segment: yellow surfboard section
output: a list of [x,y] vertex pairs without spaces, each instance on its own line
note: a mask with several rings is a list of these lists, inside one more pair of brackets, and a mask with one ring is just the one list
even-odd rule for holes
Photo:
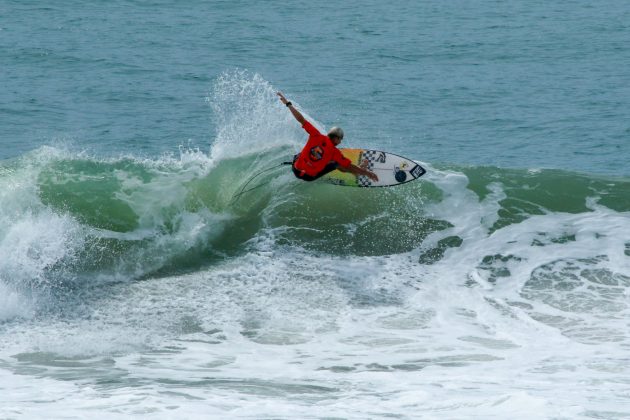
[[[351,186],[358,186],[357,177],[351,173],[335,170],[323,178],[328,182],[333,184]],[[360,159],[363,149],[340,149],[344,157],[350,159],[352,163],[357,166],[360,166]]]

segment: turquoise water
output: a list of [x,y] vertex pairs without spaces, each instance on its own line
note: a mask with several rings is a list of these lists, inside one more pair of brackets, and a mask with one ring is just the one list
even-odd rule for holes
[[[583,2],[365,2],[323,3],[119,1],[94,4],[3,1],[0,5],[0,262],[0,418],[22,418],[627,418],[630,414],[627,361],[630,272],[630,46],[630,6],[621,0],[598,4]],[[281,89],[320,129],[340,124],[347,134],[343,146],[382,149],[419,161],[429,172],[419,181],[388,189],[358,189],[299,182],[278,164],[299,150],[307,136],[274,94]],[[261,172],[252,191],[234,199],[250,177]]]

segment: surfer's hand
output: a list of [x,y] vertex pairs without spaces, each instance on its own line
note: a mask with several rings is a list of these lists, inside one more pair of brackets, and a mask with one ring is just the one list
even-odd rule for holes
[[286,105],[288,102],[288,101],[282,93],[278,91],[277,94],[279,97],[282,103]]
[[350,172],[354,174],[356,176],[365,176],[369,178],[374,181],[378,181],[378,176],[374,173],[370,171],[365,168],[360,167],[353,164],[350,164],[346,169]]

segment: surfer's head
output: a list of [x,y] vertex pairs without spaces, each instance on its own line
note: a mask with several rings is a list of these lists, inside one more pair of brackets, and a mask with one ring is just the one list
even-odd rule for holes
[[328,132],[328,136],[335,145],[338,145],[342,140],[344,136],[344,134],[343,130],[339,127],[332,127]]

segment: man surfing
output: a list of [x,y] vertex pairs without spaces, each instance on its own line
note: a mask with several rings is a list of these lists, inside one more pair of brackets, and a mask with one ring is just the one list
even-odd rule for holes
[[308,141],[302,150],[294,159],[292,166],[293,173],[298,178],[305,181],[313,181],[337,169],[344,172],[350,172],[356,176],[361,175],[366,176],[375,181],[379,181],[377,175],[370,171],[355,165],[351,163],[350,159],[345,158],[337,147],[342,141],[344,134],[342,129],[338,127],[334,127],[330,129],[327,135],[323,135],[309,122],[302,115],[284,96],[281,92],[277,92],[281,102],[288,107],[294,117],[302,126],[309,135]]

